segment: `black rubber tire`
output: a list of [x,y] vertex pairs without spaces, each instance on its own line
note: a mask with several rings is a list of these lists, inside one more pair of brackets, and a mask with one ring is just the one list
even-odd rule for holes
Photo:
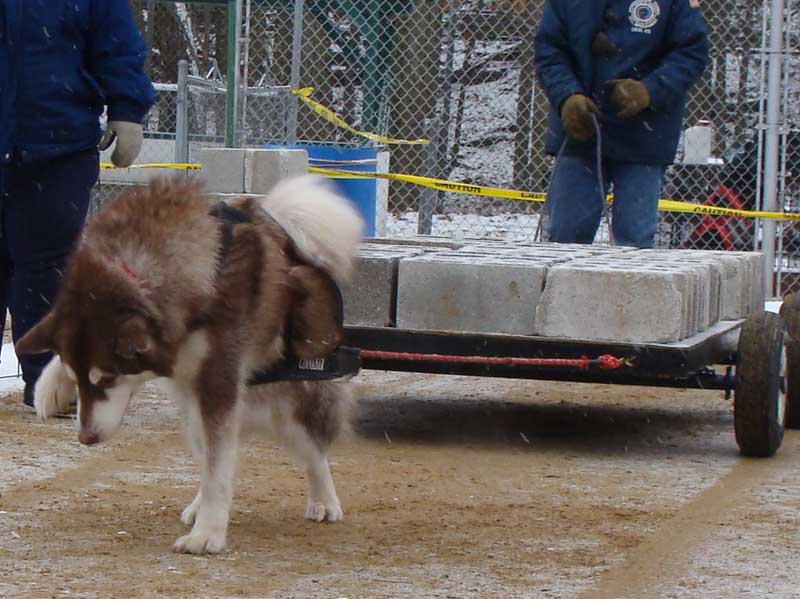
[[785,366],[786,388],[786,410],[785,427],[789,429],[800,429],[800,341],[792,340],[786,341],[786,362]]
[[750,457],[769,457],[775,454],[783,439],[786,411],[785,396],[781,388],[784,328],[783,320],[773,312],[762,312],[751,316],[743,325],[738,344],[736,367],[736,382],[734,400],[734,424],[736,440],[742,455]]

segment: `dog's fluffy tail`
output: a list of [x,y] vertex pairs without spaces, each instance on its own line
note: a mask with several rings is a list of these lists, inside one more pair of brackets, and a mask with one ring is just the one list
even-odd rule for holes
[[326,180],[317,176],[306,175],[280,181],[261,203],[262,207],[280,224],[292,239],[298,251],[305,259],[327,271],[339,282],[346,281],[351,273],[355,251],[363,229],[363,221],[351,203],[337,194]]

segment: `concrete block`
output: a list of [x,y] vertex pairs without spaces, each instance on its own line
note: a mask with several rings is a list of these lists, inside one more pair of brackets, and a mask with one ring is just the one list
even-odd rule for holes
[[[387,224],[389,213],[388,207],[389,185],[388,179],[377,178],[376,181],[376,204],[375,227],[375,235],[385,237],[387,233]],[[391,152],[387,151],[381,151],[377,153],[376,173],[389,173]]]
[[540,297],[547,270],[546,266],[535,261],[491,256],[457,256],[453,254],[427,254],[422,256],[400,260],[398,279],[397,327],[407,329],[518,334],[525,335],[533,333],[536,307]]
[[544,246],[514,245],[510,244],[499,246],[487,246],[475,244],[470,244],[458,249],[457,253],[463,255],[497,256],[507,258],[517,258],[538,261],[547,264],[557,264],[594,256],[585,246],[581,249],[567,248],[556,248]]
[[722,293],[722,311],[725,319],[732,319],[747,318],[752,312],[763,309],[765,299],[763,288],[764,264],[763,254],[759,252],[736,252],[708,251],[702,253],[723,261],[724,267],[724,287]]
[[409,237],[399,238],[367,237],[364,238],[364,243],[369,244],[393,246],[410,246],[424,248],[438,248],[457,249],[463,246],[464,244],[447,237],[418,235]]
[[389,327],[395,325],[398,262],[403,258],[411,257],[421,254],[422,250],[413,247],[393,246],[379,246],[362,244],[355,261],[354,273],[349,283],[342,287],[344,303],[344,317],[346,325],[355,326]]
[[208,148],[200,150],[199,157],[202,168],[198,177],[205,183],[207,191],[214,193],[241,193],[245,192],[244,179],[246,150],[235,148]]
[[244,189],[245,193],[268,194],[279,181],[289,178],[308,174],[308,158],[306,150],[280,149],[250,149],[245,152],[244,163]]
[[686,336],[688,303],[691,280],[687,273],[657,265],[628,268],[622,264],[613,265],[590,263],[580,264],[569,263],[551,268],[548,273],[546,285],[536,312],[535,334],[553,337],[644,343],[675,342]]
[[693,251],[690,253],[713,258],[721,263],[723,267],[723,288],[721,292],[721,319],[728,320],[746,318],[752,311],[763,308],[764,303],[763,280],[763,254],[758,252]]

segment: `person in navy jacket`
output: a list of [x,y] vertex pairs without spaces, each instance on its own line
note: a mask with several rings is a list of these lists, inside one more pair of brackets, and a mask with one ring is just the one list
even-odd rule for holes
[[551,104],[545,151],[558,156],[548,192],[549,232],[552,242],[592,243],[598,228],[603,210],[597,172],[597,129],[599,134],[604,193],[613,185],[612,231],[615,244],[645,248],[653,246],[657,223],[657,204],[664,172],[673,161],[681,131],[686,91],[701,77],[708,59],[708,43],[704,21],[696,0],[548,0],[534,40],[536,74]]
[[[65,260],[80,233],[88,211],[90,192],[98,177],[99,162],[98,151],[115,143],[112,160],[117,166],[128,166],[135,160],[142,143],[142,121],[154,101],[154,90],[143,69],[147,50],[134,22],[128,0],[0,0],[0,323],[4,328],[6,309],[11,313],[13,339],[19,339],[47,312],[59,288]],[[20,357],[25,384],[25,402],[31,405],[35,382],[51,355]],[[106,109],[108,123],[105,135],[101,135],[100,116]]]

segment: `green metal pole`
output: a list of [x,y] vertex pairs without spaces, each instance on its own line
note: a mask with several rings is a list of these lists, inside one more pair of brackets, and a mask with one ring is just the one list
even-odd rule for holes
[[367,41],[367,51],[360,65],[363,79],[364,104],[362,118],[362,128],[380,134],[386,134],[388,119],[389,85],[391,80],[392,60],[392,53],[394,42],[394,21],[391,14],[382,7],[382,0],[363,0],[359,2],[348,1],[344,3],[350,15],[354,19]]
[[236,0],[228,0],[227,5],[227,69],[226,120],[225,147],[234,147],[235,139],[235,131],[236,109],[238,79],[235,75],[238,68],[237,61],[238,49],[237,30],[237,4]]

